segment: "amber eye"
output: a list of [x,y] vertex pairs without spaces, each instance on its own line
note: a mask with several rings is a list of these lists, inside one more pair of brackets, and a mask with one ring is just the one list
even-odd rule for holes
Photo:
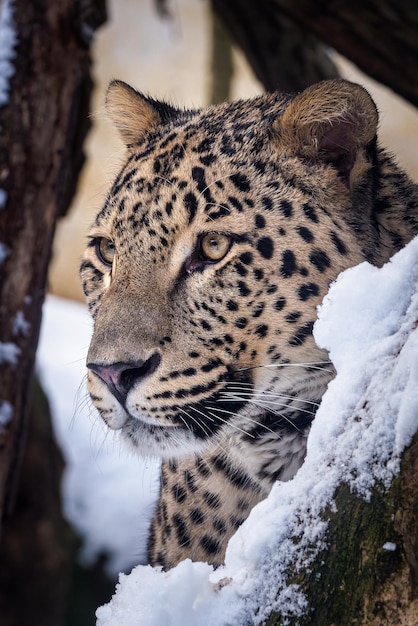
[[113,242],[109,239],[102,237],[97,240],[96,245],[96,253],[99,259],[106,265],[110,266],[112,265],[115,253],[115,246]]
[[207,233],[200,238],[200,254],[202,259],[215,262],[221,260],[226,255],[229,250],[231,242],[229,237],[227,235],[219,233]]

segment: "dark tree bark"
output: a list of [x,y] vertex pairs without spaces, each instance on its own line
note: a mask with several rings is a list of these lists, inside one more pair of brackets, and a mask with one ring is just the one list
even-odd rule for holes
[[20,458],[25,437],[29,392],[44,295],[47,269],[56,219],[65,212],[74,191],[82,161],[82,143],[88,128],[88,106],[91,89],[89,44],[95,27],[104,20],[103,0],[57,0],[53,2],[46,0],[12,2],[15,29],[18,39],[13,63],[15,72],[10,81],[10,100],[0,111],[0,186],[6,193],[6,205],[0,213],[0,240],[7,254],[0,266],[0,338],[3,348],[0,364],[0,408],[2,416],[0,431],[0,511],[3,516],[11,511]]
[[4,521],[0,551],[0,613],[2,626],[17,626],[27,624],[31,626],[56,626],[65,624],[67,608],[76,544],[75,538],[69,526],[63,519],[60,504],[61,479],[64,463],[54,439],[47,400],[36,382],[30,414],[27,440],[13,515]]
[[418,85],[416,68],[418,63],[418,4],[412,0],[353,0],[349,2],[340,2],[336,0],[322,0],[318,2],[311,0],[270,0],[277,10],[281,11],[303,28],[314,34],[325,44],[332,47],[353,62],[364,72],[392,89],[418,107]]
[[[328,549],[317,556],[314,563],[304,572],[291,578],[293,583],[299,584],[306,594],[309,604],[303,616],[287,622],[293,626],[324,626],[332,624],[340,626],[352,624],[359,626],[412,626],[418,624],[418,434],[412,444],[404,453],[400,472],[388,491],[377,486],[368,502],[352,493],[346,485],[341,484],[335,496],[337,512],[324,514],[329,520]],[[282,626],[283,615],[273,613],[266,622],[266,626]],[[389,537],[395,547],[394,551],[381,549]]]
[[245,0],[213,0],[214,9],[225,23],[233,38],[245,53],[256,75],[267,90],[279,89],[287,91],[297,91],[318,80],[330,77],[334,71],[327,55],[325,46],[333,48],[357,65],[362,71],[386,85],[412,103],[418,106],[418,82],[416,78],[416,68],[418,64],[418,4],[410,0],[356,0],[349,2],[341,2],[337,0],[260,0],[256,3]]
[[211,33],[212,45],[209,101],[211,104],[224,102],[230,99],[231,86],[233,75],[233,60],[231,40],[222,22],[216,14],[212,12],[212,26]]
[[260,0],[256,2],[245,0],[212,0],[213,9],[224,23],[232,38],[243,51],[256,76],[267,91],[281,90],[289,92],[300,91],[319,80],[336,77],[337,71],[322,44],[314,37],[275,7],[274,0]]
[[12,5],[14,27],[17,37],[13,61],[14,73],[9,82],[9,101],[0,108],[0,187],[2,191],[0,218],[1,259],[0,264],[0,515],[3,531],[0,552],[0,621],[6,625],[58,626],[65,623],[65,613],[74,543],[60,509],[60,481],[62,462],[53,437],[47,404],[38,391],[29,417],[32,375],[52,240],[57,217],[64,214],[72,197],[83,160],[82,146],[88,127],[88,108],[91,89],[89,45],[95,29],[105,18],[103,0],[33,0],[16,0]]

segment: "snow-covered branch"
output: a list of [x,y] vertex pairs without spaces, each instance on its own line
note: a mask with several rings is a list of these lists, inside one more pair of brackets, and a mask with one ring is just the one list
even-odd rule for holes
[[417,441],[405,452],[418,428],[418,262],[418,238],[380,269],[364,263],[343,273],[331,289],[321,308],[315,330],[316,341],[328,350],[338,373],[324,397],[311,431],[305,463],[292,481],[276,484],[268,498],[257,506],[229,543],[224,566],[215,571],[210,565],[185,561],[166,573],[140,565],[128,576],[122,575],[115,596],[109,604],[97,609],[98,626],[156,626],[163,623],[173,626],[226,626],[267,623],[280,625],[350,623],[354,616],[359,624],[371,624],[378,613],[391,616],[388,623],[414,623],[400,621],[414,609],[410,600],[416,565],[411,556],[418,549],[416,533],[407,533],[417,522],[416,492],[418,471]]

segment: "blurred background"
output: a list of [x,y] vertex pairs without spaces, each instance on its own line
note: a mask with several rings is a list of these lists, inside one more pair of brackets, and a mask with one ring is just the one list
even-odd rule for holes
[[[115,131],[105,115],[103,105],[106,88],[110,80],[117,78],[125,81],[144,93],[167,100],[178,106],[200,107],[226,96],[230,99],[250,97],[262,93],[263,89],[252,73],[243,54],[231,43],[228,36],[214,17],[209,0],[169,0],[158,12],[158,3],[153,0],[107,0],[108,21],[97,33],[93,49],[95,90],[91,108],[93,126],[85,147],[87,159],[71,209],[58,225],[49,280],[49,291],[56,295],[83,301],[83,296],[78,277],[78,269],[88,230],[111,182],[124,158],[124,149]],[[342,76],[364,85],[375,99],[380,112],[381,143],[397,156],[398,161],[414,179],[418,181],[418,113],[415,107],[363,74],[353,65],[335,53],[331,53],[333,60]],[[219,77],[219,64],[223,73]]]

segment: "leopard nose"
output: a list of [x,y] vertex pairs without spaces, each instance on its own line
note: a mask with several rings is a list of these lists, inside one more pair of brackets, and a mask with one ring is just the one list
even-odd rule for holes
[[159,353],[155,352],[147,360],[140,360],[133,362],[118,362],[110,364],[87,363],[87,367],[97,375],[107,386],[109,390],[116,398],[120,404],[124,405],[128,394],[134,385],[153,373],[158,367],[162,358]]

